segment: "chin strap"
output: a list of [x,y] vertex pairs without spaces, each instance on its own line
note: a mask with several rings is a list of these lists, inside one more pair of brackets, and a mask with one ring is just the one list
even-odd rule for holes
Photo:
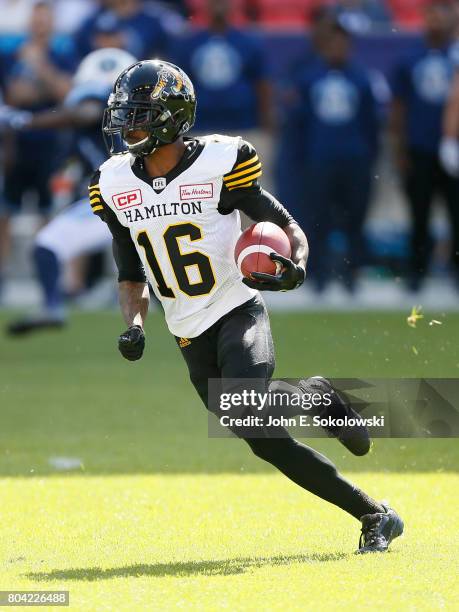
[[161,145],[157,139],[148,146],[147,145],[151,139],[151,135],[150,135],[139,141],[134,144],[130,145],[126,143],[129,152],[133,155],[137,157],[143,157],[152,153]]

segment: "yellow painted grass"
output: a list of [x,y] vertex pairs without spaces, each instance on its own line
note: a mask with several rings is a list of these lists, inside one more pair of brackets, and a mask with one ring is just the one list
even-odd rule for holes
[[404,474],[354,473],[352,479],[378,498],[387,497],[406,521],[406,536],[394,542],[389,555],[353,556],[358,540],[359,524],[337,509],[309,495],[277,474],[83,476],[1,479],[1,589],[70,589],[71,609],[80,610],[270,610],[433,610],[457,610],[459,553],[459,475],[451,473],[408,473]]

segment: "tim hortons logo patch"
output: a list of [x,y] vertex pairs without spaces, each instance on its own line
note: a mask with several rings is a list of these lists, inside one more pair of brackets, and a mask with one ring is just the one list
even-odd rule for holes
[[213,183],[208,183],[206,184],[202,184],[180,185],[180,200],[203,199],[209,199],[213,197]]
[[113,202],[115,206],[118,210],[122,210],[136,206],[142,204],[142,194],[140,189],[133,190],[115,194],[112,198]]

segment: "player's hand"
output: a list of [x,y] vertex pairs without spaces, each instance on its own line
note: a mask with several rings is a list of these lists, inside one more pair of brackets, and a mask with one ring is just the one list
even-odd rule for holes
[[6,129],[19,130],[23,129],[27,126],[31,119],[32,115],[30,112],[26,111],[19,110],[6,105],[0,105],[0,128]]
[[257,280],[253,280],[243,277],[242,282],[251,288],[259,290],[274,291],[286,291],[295,289],[301,285],[305,279],[305,270],[300,266],[296,264],[291,260],[276,253],[271,253],[270,258],[274,261],[280,263],[282,267],[281,271],[276,275],[254,272],[250,275]]
[[145,335],[143,329],[138,325],[133,325],[119,336],[118,345],[119,350],[124,358],[130,361],[134,361],[138,360],[142,357],[145,345]]
[[440,163],[446,173],[453,177],[459,177],[459,143],[453,138],[448,138],[446,137],[441,140],[439,151],[439,155]]

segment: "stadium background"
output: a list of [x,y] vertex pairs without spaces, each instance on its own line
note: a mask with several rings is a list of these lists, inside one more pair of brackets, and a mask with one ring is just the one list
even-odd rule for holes
[[[315,442],[349,476],[375,496],[388,496],[410,527],[406,538],[386,560],[362,563],[349,556],[359,531],[351,520],[298,490],[247,453],[236,441],[207,439],[206,415],[186,378],[185,368],[158,312],[152,312],[147,325],[148,351],[135,369],[121,361],[116,351],[116,338],[122,328],[110,255],[86,264],[79,262],[65,272],[71,314],[68,328],[23,339],[0,338],[1,478],[4,494],[2,504],[2,588],[69,588],[76,610],[173,608],[302,609],[364,608],[453,609],[459,595],[451,568],[458,556],[457,515],[445,509],[458,506],[458,449],[456,440],[379,440],[369,458],[349,458],[333,440]],[[408,290],[403,279],[409,251],[410,217],[387,137],[391,76],[397,62],[421,36],[424,3],[420,0],[338,2],[339,21],[352,33],[355,60],[373,73],[381,99],[381,146],[374,172],[374,190],[365,225],[366,252],[355,291],[347,291],[338,272],[320,293],[311,284],[290,295],[268,296],[277,351],[278,376],[294,377],[317,374],[339,377],[457,377],[459,369],[457,291],[448,261],[451,225],[439,202],[429,225],[434,241],[428,281],[418,294]],[[289,175],[282,163],[284,100],[295,67],[309,51],[311,20],[318,3],[304,0],[231,2],[231,21],[260,40],[274,113],[265,124],[229,126],[223,114],[220,130],[240,133],[256,144],[266,161],[264,183],[276,193],[284,190]],[[33,198],[25,198],[22,212],[12,218],[12,248],[4,265],[0,323],[4,326],[19,312],[39,307],[40,297],[29,259],[34,234],[41,222]],[[153,10],[166,33],[165,48],[188,53],[184,42],[195,27],[205,27],[209,13],[203,0],[173,3],[139,2],[139,10]],[[56,0],[54,44],[77,65],[79,35],[88,31],[88,23],[112,2]],[[1,0],[2,90],[7,84],[5,61],[24,40],[33,1]],[[79,186],[78,164],[73,156],[51,174],[54,212],[71,203]],[[348,238],[339,227],[330,229],[329,256],[341,261]],[[423,305],[425,316],[413,330],[405,321],[414,304]],[[291,194],[297,207],[306,206],[299,195]],[[428,325],[433,318],[443,325]]]
[[[265,161],[264,184],[278,195],[302,222],[307,198],[300,182],[293,191],[287,189],[297,172],[285,161],[293,135],[283,132],[283,124],[288,108],[288,91],[294,88],[299,69],[311,53],[310,28],[319,3],[298,0],[284,3],[258,2],[231,2],[228,19],[255,41],[261,66],[255,69],[238,66],[239,59],[222,46],[211,63],[202,51],[200,55],[190,30],[206,27],[206,2],[196,2],[177,7],[161,4],[144,4],[154,8],[154,19],[161,24],[161,37],[151,39],[143,47],[155,55],[162,55],[180,61],[193,51],[195,71],[207,74],[200,80],[205,91],[205,104],[199,104],[197,131],[223,131],[240,134],[254,141]],[[413,299],[400,281],[408,265],[411,218],[387,136],[391,81],[397,64],[420,38],[423,2],[390,2],[376,12],[377,2],[343,2],[338,16],[352,34],[355,60],[369,71],[380,106],[381,117],[378,132],[380,143],[376,162],[372,168],[372,190],[364,227],[366,252],[362,260],[359,290],[350,296],[336,281],[329,283],[328,290],[318,295],[310,286],[281,302],[295,307],[406,308]],[[55,24],[50,44],[69,66],[76,66],[80,58],[93,48],[116,42],[133,52],[139,51],[143,28],[135,29],[142,20],[142,2],[134,10],[141,14],[127,27],[121,19],[107,23],[103,3],[61,1],[53,4]],[[27,306],[39,303],[39,295],[31,276],[30,252],[33,235],[43,220],[37,216],[32,199],[26,195],[22,213],[11,219],[12,253],[8,257],[4,245],[1,252],[2,304],[12,307]],[[416,300],[428,306],[455,308],[456,296],[448,275],[448,258],[450,227],[447,217],[441,205],[437,207],[429,225],[434,242],[430,281]],[[2,86],[6,95],[11,76],[7,68],[12,56],[26,39],[32,1],[4,1],[0,49]],[[83,182],[68,143],[64,141],[63,150],[55,148],[49,174],[52,191],[52,211],[57,211],[75,199]],[[348,235],[337,227],[331,227],[328,239],[331,256],[342,260]],[[105,306],[114,300],[107,283],[91,294],[79,297],[79,303],[91,306]],[[255,111],[243,87],[257,89],[259,80],[268,83],[266,111],[259,106]],[[67,280],[69,294],[85,293],[80,267],[74,264]],[[231,111],[237,118],[228,119],[221,100],[232,87],[234,99],[240,98],[239,105],[232,103]],[[209,95],[214,108],[211,121],[206,121]],[[215,77],[223,71],[230,70],[225,83],[220,83]],[[106,276],[112,276],[110,265],[106,258],[103,270]],[[98,274],[96,265],[95,278],[90,274],[89,284],[95,283]],[[207,52],[213,53],[207,40]],[[337,280],[338,272],[328,280]],[[66,141],[62,131],[58,138]],[[3,146],[3,158],[8,157]],[[372,22],[374,14],[380,19]]]

